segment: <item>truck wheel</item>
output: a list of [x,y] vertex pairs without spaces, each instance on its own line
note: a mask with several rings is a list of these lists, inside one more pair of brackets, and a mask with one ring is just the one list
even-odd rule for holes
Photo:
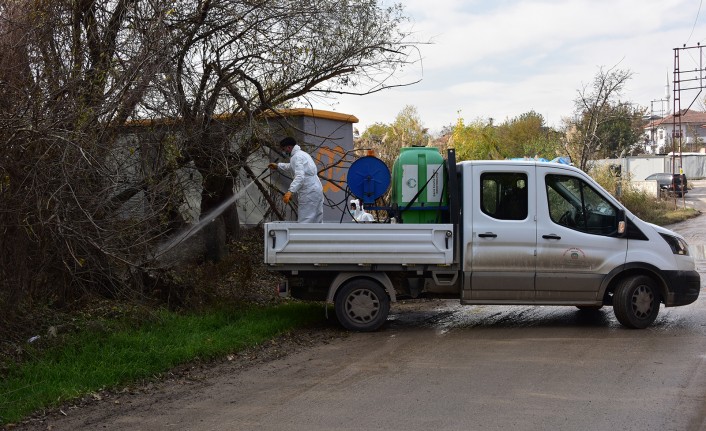
[[621,282],[615,291],[613,298],[613,304],[614,312],[618,321],[623,325],[630,328],[639,329],[644,329],[654,322],[659,312],[660,302],[659,293],[653,280],[647,276],[641,275],[627,278]]
[[335,304],[336,315],[340,323],[348,330],[366,332],[378,330],[383,325],[387,318],[389,313],[390,301],[388,296],[384,289],[377,283],[370,280],[358,279],[345,284],[336,295]]

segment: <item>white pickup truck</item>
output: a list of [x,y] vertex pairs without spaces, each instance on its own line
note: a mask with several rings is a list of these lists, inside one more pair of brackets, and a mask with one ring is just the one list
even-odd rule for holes
[[270,269],[286,276],[285,292],[297,298],[326,301],[334,304],[337,318],[344,327],[358,331],[375,331],[387,320],[390,304],[402,295],[415,297],[421,294],[460,298],[462,304],[544,305],[575,306],[581,309],[595,309],[611,305],[619,322],[629,328],[646,328],[656,319],[661,303],[668,307],[690,304],[699,297],[700,278],[685,240],[679,234],[640,220],[585,173],[575,167],[553,163],[528,161],[476,161],[456,163],[451,151],[447,162],[448,204],[446,222],[437,224],[343,223],[303,224],[276,221],[265,225],[265,262]]

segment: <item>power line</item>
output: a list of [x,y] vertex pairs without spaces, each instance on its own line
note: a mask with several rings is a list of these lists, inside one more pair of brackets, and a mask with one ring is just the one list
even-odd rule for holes
[[702,6],[703,0],[700,0],[699,9],[698,7],[696,18],[694,24],[693,24],[691,32],[685,44],[685,45],[689,43],[689,41],[694,33],[695,27],[698,21],[700,13],[700,10]]

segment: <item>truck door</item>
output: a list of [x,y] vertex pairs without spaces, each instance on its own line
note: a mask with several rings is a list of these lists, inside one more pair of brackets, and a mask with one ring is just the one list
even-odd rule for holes
[[464,299],[517,302],[531,302],[534,298],[535,251],[536,241],[536,203],[534,183],[534,165],[523,165],[518,162],[517,166],[473,165],[472,184],[464,184],[464,189],[472,188],[472,231],[470,287],[466,281]]
[[602,281],[613,268],[624,263],[627,251],[627,240],[617,237],[618,209],[589,179],[578,176],[572,172],[545,167],[537,167],[537,193],[537,261],[536,290],[537,300],[546,303],[559,303],[566,302],[574,304],[581,301],[597,301]]

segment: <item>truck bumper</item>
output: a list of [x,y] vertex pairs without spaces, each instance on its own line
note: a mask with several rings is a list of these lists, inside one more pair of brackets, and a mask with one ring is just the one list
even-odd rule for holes
[[694,271],[664,271],[663,274],[667,287],[667,298],[665,298],[665,306],[668,307],[686,305],[692,303],[697,300],[700,292],[700,276],[698,272]]

